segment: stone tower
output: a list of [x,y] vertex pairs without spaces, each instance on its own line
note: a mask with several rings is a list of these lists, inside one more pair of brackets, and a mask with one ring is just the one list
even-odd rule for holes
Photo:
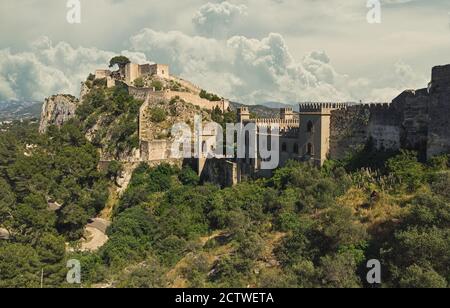
[[330,147],[330,120],[332,111],[338,109],[346,108],[348,104],[340,103],[305,103],[300,105],[300,124],[299,133],[300,155],[306,160],[310,160],[314,162],[314,164],[321,166],[325,161],[327,159]]
[[293,108],[287,107],[289,108],[281,108],[280,111],[280,118],[283,120],[290,120],[288,121],[294,120],[294,113]]
[[249,121],[250,119],[250,113],[248,107],[239,107],[237,111],[237,118],[238,122],[242,122]]

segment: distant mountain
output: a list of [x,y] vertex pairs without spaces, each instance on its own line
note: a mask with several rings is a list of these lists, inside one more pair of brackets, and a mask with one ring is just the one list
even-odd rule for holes
[[271,102],[263,103],[260,105],[246,105],[234,102],[231,102],[231,106],[233,110],[235,110],[240,107],[245,106],[247,106],[252,114],[256,115],[259,118],[278,118],[280,115],[280,108],[291,107],[297,112],[299,111],[299,107],[297,103],[297,105],[292,105],[274,102]]
[[284,108],[289,107],[291,107],[295,110],[293,111],[299,112],[299,104],[288,104],[277,102],[265,102],[267,103],[262,103],[263,106],[276,109]]
[[39,118],[41,111],[43,102],[12,101],[0,101],[0,121],[22,120],[35,118]]
[[254,114],[256,117],[261,118],[270,118],[279,117],[280,114],[279,109],[276,109],[268,107],[261,105],[246,105],[234,102],[231,102],[230,105],[233,111],[236,111],[238,107],[239,108],[243,106],[245,106],[249,108],[250,113]]

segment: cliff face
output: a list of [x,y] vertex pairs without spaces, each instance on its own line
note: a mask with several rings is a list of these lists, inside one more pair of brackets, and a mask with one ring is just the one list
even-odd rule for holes
[[46,99],[44,104],[43,104],[40,122],[39,131],[41,133],[45,133],[50,125],[55,125],[59,127],[69,120],[75,116],[76,109],[79,104],[79,100],[73,96],[67,95],[55,95]]

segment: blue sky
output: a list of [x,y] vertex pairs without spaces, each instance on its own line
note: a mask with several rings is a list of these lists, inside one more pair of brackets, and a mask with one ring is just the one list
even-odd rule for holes
[[450,63],[450,1],[438,0],[382,0],[382,24],[369,24],[366,20],[366,0],[251,0],[236,1],[166,0],[81,0],[81,24],[69,24],[66,20],[66,0],[1,0],[0,7],[0,100],[40,100],[55,93],[77,94],[80,82],[95,68],[105,67],[109,58],[116,54],[125,54],[137,62],[157,62],[171,64],[172,72],[230,99],[250,104],[272,101],[291,103],[302,101],[389,101],[403,89],[425,87],[429,79],[431,66]]

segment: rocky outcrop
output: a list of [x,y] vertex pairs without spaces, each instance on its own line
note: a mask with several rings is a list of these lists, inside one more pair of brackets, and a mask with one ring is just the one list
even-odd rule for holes
[[54,96],[47,98],[42,108],[39,130],[40,133],[45,133],[50,125],[54,125],[59,127],[75,116],[75,112],[79,104],[79,100],[73,96],[69,95],[54,95]]
[[88,94],[89,94],[91,89],[89,87],[86,83],[87,82],[83,82],[81,83],[80,92],[80,96],[79,96],[82,101],[84,97]]
[[10,233],[7,229],[3,228],[0,228],[0,240],[9,240],[10,238]]

